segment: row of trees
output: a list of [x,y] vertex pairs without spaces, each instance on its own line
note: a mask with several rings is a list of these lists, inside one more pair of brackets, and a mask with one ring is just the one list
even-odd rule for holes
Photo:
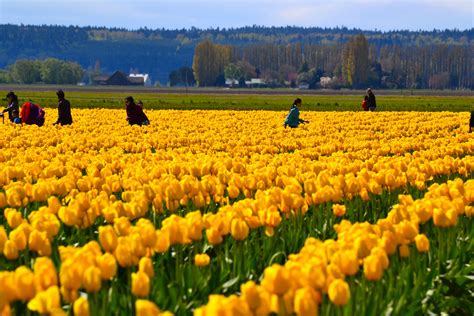
[[447,45],[407,46],[389,45],[377,46],[369,43],[364,35],[358,34],[344,44],[324,45],[303,45],[299,43],[282,45],[274,44],[259,44],[243,46],[229,46],[214,44],[207,40],[198,44],[195,51],[193,68],[195,77],[200,86],[217,85],[222,77],[239,81],[253,77],[259,77],[270,85],[306,83],[311,88],[321,87],[321,77],[326,78],[323,87],[338,88],[342,87],[361,88],[369,86],[381,88],[446,89],[474,89],[474,50],[472,45]]
[[75,84],[81,81],[85,72],[80,65],[76,63],[59,60],[59,59],[50,58],[43,60],[27,60],[25,59],[16,61],[13,65],[8,66],[6,70],[0,70],[0,82],[5,83],[16,83],[31,84],[35,83],[56,84]]

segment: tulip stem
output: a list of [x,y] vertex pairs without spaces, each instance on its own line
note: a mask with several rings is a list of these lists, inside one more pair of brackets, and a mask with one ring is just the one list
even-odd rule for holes
[[285,301],[283,296],[278,296],[279,306],[279,314],[280,316],[284,316],[288,315],[286,309]]

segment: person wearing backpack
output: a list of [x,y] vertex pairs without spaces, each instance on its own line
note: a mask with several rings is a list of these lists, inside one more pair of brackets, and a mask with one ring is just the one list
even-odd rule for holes
[[367,102],[368,110],[371,111],[375,111],[376,107],[376,99],[374,94],[371,89],[372,88],[368,88],[367,91]]
[[40,106],[33,103],[33,102],[29,101],[24,103],[21,109],[20,115],[22,123],[29,125],[33,125],[34,124],[38,126],[43,126],[43,125],[45,121],[45,112]]
[[72,118],[70,106],[70,102],[69,101],[65,99],[65,95],[63,91],[61,89],[56,92],[58,99],[58,118],[56,122],[52,124],[54,125],[58,125],[56,124],[64,125],[68,125],[72,124]]

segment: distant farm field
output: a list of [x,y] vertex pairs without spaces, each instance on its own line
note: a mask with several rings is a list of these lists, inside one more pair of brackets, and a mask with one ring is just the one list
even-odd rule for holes
[[[70,100],[73,108],[120,108],[124,106],[124,98],[130,94],[137,100],[143,100],[146,109],[168,109],[189,110],[193,109],[228,110],[288,110],[295,98],[300,96],[303,100],[303,111],[360,111],[364,91],[340,91],[274,90],[188,89],[168,89],[101,87],[86,88],[76,87],[65,87],[66,98]],[[467,91],[458,92],[418,91],[413,92],[409,91],[375,91],[377,98],[377,111],[469,111],[471,106],[474,102],[474,93]],[[16,91],[21,103],[31,100],[44,107],[55,107],[57,102],[54,86],[0,86],[0,96],[4,96],[10,90]]]

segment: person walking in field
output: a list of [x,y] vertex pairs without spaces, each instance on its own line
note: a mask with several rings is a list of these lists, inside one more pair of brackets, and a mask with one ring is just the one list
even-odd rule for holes
[[474,126],[474,104],[471,108],[471,111],[469,125],[469,133],[471,133]]
[[302,104],[302,100],[300,98],[296,98],[298,99],[295,99],[292,106],[291,107],[290,111],[285,120],[284,125],[285,129],[288,126],[292,128],[296,128],[301,123],[309,123],[309,122],[299,118],[300,113],[299,108],[300,108]]
[[376,107],[376,99],[374,94],[371,89],[372,88],[368,88],[367,91],[367,100],[368,110],[371,111],[375,111]]
[[150,123],[148,118],[143,111],[143,109],[135,103],[133,97],[129,96],[125,98],[125,102],[127,115],[127,120],[130,125],[149,125]]
[[10,120],[12,122],[14,122],[15,118],[18,118],[19,108],[18,98],[13,91],[11,91],[5,96],[7,97],[3,100],[7,100],[9,105],[2,111],[2,115],[7,112]]
[[58,99],[58,118],[56,122],[52,125],[58,125],[56,124],[64,125],[68,125],[72,124],[72,118],[70,106],[70,102],[69,101],[65,99],[65,95],[63,91],[61,89],[56,92]]

